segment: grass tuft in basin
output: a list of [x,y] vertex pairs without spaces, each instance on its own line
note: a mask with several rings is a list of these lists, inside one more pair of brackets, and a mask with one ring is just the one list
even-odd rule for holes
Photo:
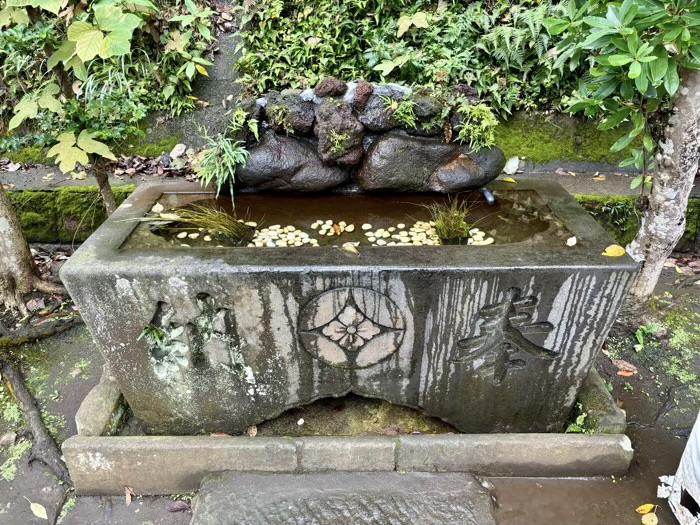
[[476,223],[467,222],[468,217],[477,205],[459,197],[451,197],[447,203],[433,203],[426,206],[430,212],[435,225],[436,232],[439,238],[444,241],[470,237],[470,230],[473,229]]
[[183,233],[190,232],[194,235],[207,233],[216,238],[225,238],[235,241],[242,241],[251,237],[256,228],[222,210],[207,206],[193,204],[184,208],[180,208],[163,213],[156,217],[148,217],[149,222],[162,223],[157,226],[161,231],[165,230],[170,236],[176,236]]

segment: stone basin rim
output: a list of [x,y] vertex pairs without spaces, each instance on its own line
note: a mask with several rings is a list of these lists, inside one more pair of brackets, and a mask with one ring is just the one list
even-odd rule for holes
[[192,261],[198,261],[198,272],[203,270],[202,265],[214,265],[218,271],[240,268],[249,271],[299,271],[300,267],[326,268],[336,270],[362,268],[400,269],[409,268],[431,271],[455,268],[484,269],[515,266],[535,271],[568,267],[574,265],[580,268],[594,269],[601,267],[636,271],[639,265],[627,254],[621,257],[602,257],[601,252],[614,242],[604,229],[556,182],[523,180],[516,184],[495,181],[486,186],[492,190],[517,191],[535,191],[563,224],[578,240],[577,246],[569,247],[562,241],[562,246],[530,246],[526,242],[476,247],[452,245],[430,246],[400,246],[362,247],[360,257],[332,247],[306,248],[254,248],[244,247],[219,249],[204,247],[193,247],[186,250],[153,248],[125,250],[121,248],[139,223],[135,219],[142,218],[165,193],[215,193],[204,190],[192,191],[191,182],[158,183],[140,186],[110,218],[90,237],[64,266],[60,272],[72,273],[87,263],[95,272],[94,263],[99,261],[108,265],[99,269],[112,273],[120,266],[127,263],[121,271],[128,273],[133,260],[169,260],[188,261],[187,265],[178,264],[179,270],[186,271]]

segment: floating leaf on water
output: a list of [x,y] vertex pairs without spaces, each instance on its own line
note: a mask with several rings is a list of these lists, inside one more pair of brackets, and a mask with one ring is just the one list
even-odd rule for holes
[[152,207],[151,211],[154,213],[159,214],[163,212],[164,211],[164,207],[162,204],[158,203],[157,203]]
[[570,247],[573,246],[575,246],[577,243],[577,238],[574,236],[570,237],[566,240],[566,245]]
[[38,503],[31,502],[26,496],[22,496],[30,503],[30,508],[33,514],[37,517],[41,519],[48,520],[47,512],[44,506]]
[[339,225],[335,224],[332,225],[333,229],[336,235],[340,235],[341,233],[341,229]]
[[653,511],[656,505],[654,504],[645,504],[640,506],[634,511],[640,514],[647,514]]
[[511,183],[515,184],[517,182],[511,177],[505,177],[501,179],[499,179],[503,182]]
[[359,255],[360,252],[358,251],[356,247],[359,243],[355,242],[347,242],[342,245],[342,250],[358,255]]
[[622,246],[615,244],[609,245],[601,255],[606,256],[615,257],[619,257],[625,255],[626,253],[625,249]]
[[644,525],[657,525],[658,523],[658,518],[656,514],[654,513],[650,513],[642,516],[641,520]]

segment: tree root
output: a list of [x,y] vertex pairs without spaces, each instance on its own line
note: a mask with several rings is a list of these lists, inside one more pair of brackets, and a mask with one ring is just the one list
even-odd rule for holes
[[38,461],[44,464],[54,475],[60,481],[72,487],[72,482],[67,467],[61,459],[61,453],[56,443],[45,428],[40,412],[33,397],[27,388],[20,370],[12,361],[5,361],[2,367],[2,371],[7,380],[28,424],[33,443],[29,458],[29,464]]
[[4,336],[0,338],[0,363],[4,359],[9,359],[9,349],[15,347],[49,337],[66,331],[83,322],[77,313],[70,317],[57,319],[57,320],[36,326],[26,326],[17,331]]
[[38,277],[34,279],[32,285],[33,289],[40,292],[50,294],[63,295],[67,295],[67,291],[62,285],[55,283],[49,282]]

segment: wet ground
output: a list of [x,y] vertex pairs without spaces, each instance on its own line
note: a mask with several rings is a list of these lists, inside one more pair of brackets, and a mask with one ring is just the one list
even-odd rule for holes
[[[601,354],[596,367],[612,387],[613,396],[628,414],[629,432],[636,454],[628,476],[620,479],[492,479],[498,500],[497,517],[501,525],[638,524],[641,518],[633,509],[645,503],[659,504],[657,513],[660,525],[676,523],[666,502],[656,498],[657,476],[673,474],[677,468],[689,430],[700,406],[698,399],[693,393],[698,386],[696,356],[700,349],[693,331],[700,315],[700,286],[689,283],[673,269],[665,270],[656,314],[676,332],[659,330],[653,338],[646,334],[645,346],[640,351],[631,349],[634,339],[607,345],[610,356]],[[75,433],[73,418],[81,400],[100,377],[102,360],[85,328],[81,327],[26,348],[26,370],[30,386],[40,401],[51,430],[61,440]],[[322,400],[313,405],[290,411],[277,420],[261,425],[256,429],[257,435],[380,434],[451,432],[451,428],[442,422],[420,416],[412,410],[354,396],[343,399]],[[54,523],[63,489],[38,464],[27,466],[25,450],[16,461],[6,461],[14,449],[0,448],[0,525],[26,525]],[[172,512],[168,510],[174,498],[190,502],[193,495],[176,495],[172,497],[137,497],[128,507],[125,497],[102,498],[88,497],[74,498],[69,494],[67,510],[61,523],[69,525],[186,525],[191,517],[188,511]],[[20,425],[12,423],[12,411],[7,389],[0,389],[0,436],[9,430],[16,430],[21,437]],[[619,376],[612,358],[623,358],[639,369],[632,377]],[[50,521],[32,515],[28,500],[45,506]],[[2,479],[12,473],[12,464],[17,469],[12,480]],[[669,403],[669,391],[676,394]]]

